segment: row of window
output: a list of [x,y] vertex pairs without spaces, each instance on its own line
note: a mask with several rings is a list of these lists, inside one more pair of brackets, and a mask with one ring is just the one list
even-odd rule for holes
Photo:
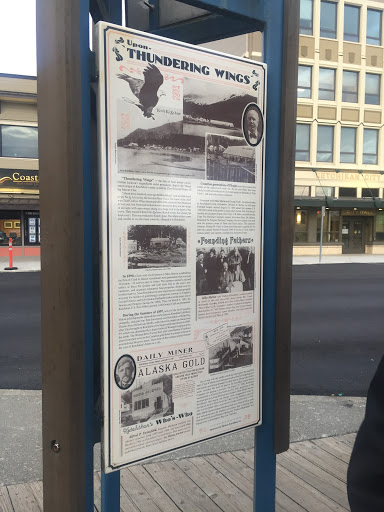
[[[337,39],[337,11],[338,3],[333,1],[321,0],[320,15],[320,37]],[[360,38],[360,7],[354,5],[344,4],[344,26],[343,39],[346,41],[359,42]],[[374,9],[367,9],[366,43],[372,45],[382,45],[382,11]],[[313,0],[301,0],[300,5],[300,34],[313,35]]]
[[[315,197],[324,197],[335,198],[335,187],[321,186],[315,186]],[[338,198],[357,198],[357,189],[352,187],[339,187]],[[294,193],[295,197],[311,197],[311,186],[301,186],[295,185],[294,189]],[[379,196],[379,188],[362,188],[361,198],[365,199],[378,198]]]
[[[323,125],[319,125],[317,129],[317,155],[316,160],[319,162],[334,162],[334,157],[333,151],[334,145],[334,126]],[[353,127],[341,127],[340,148],[340,163],[356,163],[356,138],[357,128]],[[363,136],[363,155],[362,162],[365,164],[378,164],[378,148],[379,130],[365,128]],[[310,133],[311,125],[307,124],[296,124],[296,161],[310,161]]]
[[30,127],[11,125],[0,125],[0,157],[32,158],[38,158],[38,127]]
[[[319,77],[318,100],[335,101],[336,77],[336,69],[319,67]],[[344,70],[342,76],[342,102],[358,103],[359,91],[359,72],[355,71],[348,71]],[[376,105],[380,105],[380,97],[381,75],[372,73],[365,73],[365,104]],[[300,98],[312,98],[312,66],[302,65],[298,65],[298,81],[297,96]]]
[[[321,209],[317,210],[306,208],[295,209],[295,227],[294,242],[320,242],[322,218]],[[343,210],[327,209],[323,221],[323,237],[322,241],[326,243],[334,242],[336,243],[341,242],[345,243],[349,236],[349,222],[350,216],[343,216]],[[374,239],[377,241],[384,241],[384,212],[378,211],[375,217],[366,217],[367,226],[365,229],[366,242],[370,242]],[[354,229],[363,231],[363,227],[361,219],[354,219]],[[375,223],[373,232],[373,219]],[[313,231],[316,225],[316,232]]]
[[149,399],[147,398],[148,399],[139,400],[134,402],[134,411],[142,409],[149,407]]

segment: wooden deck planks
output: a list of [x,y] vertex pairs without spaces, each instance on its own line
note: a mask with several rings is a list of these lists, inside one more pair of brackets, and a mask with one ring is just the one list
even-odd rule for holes
[[[121,471],[121,512],[253,512],[253,475],[254,457],[253,450],[239,451],[134,466]],[[346,490],[346,474],[348,462],[355,438],[354,433],[343,436],[293,443],[289,451],[277,456],[276,512],[349,512]],[[5,487],[0,487],[0,512],[43,512],[42,481]],[[101,512],[100,491],[100,473],[95,473],[94,480],[95,504],[95,512]]]
[[0,487],[0,512],[14,512],[14,511],[7,487],[3,486],[5,487]]
[[325,438],[321,439],[311,441],[316,445],[320,447],[324,450],[333,455],[348,464],[350,459],[351,451],[351,447],[348,447],[343,443],[334,438]]
[[[238,506],[237,510],[240,508],[245,511],[252,511],[253,505],[252,497],[245,495],[236,485],[236,483],[230,480],[223,475],[222,472],[216,469],[203,457],[196,457],[192,459],[189,459],[195,468],[194,475],[200,474],[203,481],[208,480],[211,485],[215,486],[215,494],[218,494],[218,490],[231,503],[225,506],[229,508],[233,508],[233,505]],[[248,483],[251,491],[253,490],[253,481]],[[182,465],[182,461],[178,461],[178,464]],[[204,487],[201,488],[205,491]],[[192,478],[191,473],[190,476]]]
[[253,499],[253,485],[248,481],[238,474],[236,470],[230,466],[224,464],[221,458],[217,455],[209,455],[205,457],[208,461],[214,468],[222,473],[228,480],[232,482],[245,494],[250,498]]
[[183,512],[219,512],[220,508],[184,473],[180,469],[174,462],[166,462],[150,464],[146,465],[146,470],[150,473],[153,478],[163,489]]
[[276,505],[277,505],[285,512],[308,512],[301,505],[296,502],[290,497],[285,494],[280,490],[277,487],[276,492]]
[[152,499],[140,482],[128,469],[125,469],[120,472],[120,482],[121,488],[123,488],[127,495],[137,508],[139,510],[142,512],[161,512],[161,510]]
[[41,512],[42,510],[39,505],[37,500],[34,495],[31,488],[28,484],[17,484],[15,485],[8,486],[8,490],[11,500],[13,506],[16,512]]
[[340,505],[347,509],[348,507],[348,503],[346,493],[346,485],[342,482],[303,457],[293,452],[288,452],[283,454],[279,458],[279,464],[298,477],[326,496],[327,496]]
[[151,476],[145,468],[145,466],[138,465],[130,468],[129,471],[138,479],[145,490],[148,494],[161,510],[163,512],[179,512],[180,510],[171,499],[165,492],[156,482]]
[[31,490],[33,495],[36,500],[39,507],[42,512],[43,508],[43,485],[41,481],[39,482],[32,482],[27,484],[27,485]]
[[346,509],[321,492],[316,489],[303,480],[281,466],[277,463],[277,488],[287,495],[293,500],[298,503],[308,512],[345,512]]
[[292,451],[300,455],[342,481],[342,482],[346,483],[348,464],[316,445],[310,441],[305,441],[298,443],[293,443],[291,446]]
[[217,506],[224,512],[237,512],[242,509],[245,512],[252,512],[253,506],[252,500],[239,491],[239,489],[230,482],[224,478],[225,482],[221,482],[217,471],[211,466],[210,471],[202,471],[202,465],[197,462],[196,464],[186,458],[175,462],[190,478],[197,485],[198,485]]

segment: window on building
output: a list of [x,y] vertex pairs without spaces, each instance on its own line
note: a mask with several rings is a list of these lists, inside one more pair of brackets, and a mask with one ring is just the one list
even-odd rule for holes
[[378,211],[376,217],[376,241],[384,241],[384,211]]
[[366,43],[372,45],[381,45],[382,23],[382,11],[375,10],[371,9],[367,9],[367,30]]
[[135,412],[137,410],[143,409],[147,407],[149,407],[149,399],[147,398],[148,399],[139,400],[134,402],[134,408]]
[[29,158],[38,158],[38,131],[37,127],[14,126],[6,125],[0,125],[0,156],[4,157]]
[[[335,243],[339,242],[340,230],[340,211],[332,210],[326,210],[325,215],[323,221],[323,243]],[[321,241],[320,240],[321,232],[321,212],[320,208],[317,212],[317,242]]]
[[317,149],[317,162],[333,162],[333,138],[334,130],[333,126],[318,126]]
[[21,218],[20,211],[0,210],[0,246],[8,246],[9,242],[9,238],[12,238],[13,245],[20,246],[22,241],[21,232]]
[[341,127],[340,154],[340,163],[355,163],[356,159],[356,128],[348,127]]
[[379,196],[379,189],[377,188],[362,188],[362,198],[378,198]]
[[294,188],[294,196],[297,197],[309,197],[310,195],[310,187],[308,186],[299,186],[295,185]]
[[358,103],[358,81],[359,73],[354,71],[343,71],[342,95],[342,101],[347,102]]
[[296,124],[296,154],[295,159],[299,161],[309,161],[310,149],[310,124]]
[[381,78],[379,74],[366,73],[365,88],[365,103],[367,104],[380,105],[380,80]]
[[378,130],[374,129],[364,129],[363,146],[363,163],[366,164],[374,164],[374,165],[378,163]]
[[[334,210],[326,210],[325,215],[323,221],[323,243],[335,243],[339,242],[340,230],[340,211]],[[321,241],[320,240],[321,230],[321,210],[317,210],[317,242]]]
[[326,187],[320,186],[316,186],[316,197],[334,197],[335,195],[335,189],[334,187],[330,187],[324,186]]
[[313,35],[313,0],[300,0],[300,26],[299,33],[305,35]]
[[294,242],[303,243],[307,242],[308,236],[308,214],[307,210],[299,209],[297,208],[295,211],[295,223],[294,238]]
[[335,101],[335,75],[336,77],[335,69],[325,68],[319,67],[319,100],[324,100]]
[[298,65],[298,77],[297,98],[311,98],[312,94],[311,86],[312,82],[312,67],[310,66]]
[[339,190],[339,198],[356,198],[357,196],[357,190],[356,188],[346,187],[340,187]]
[[40,245],[40,211],[24,211],[24,244],[33,246]]
[[329,38],[336,39],[337,23],[337,3],[323,0],[321,2],[320,27],[320,37],[324,37]]
[[344,5],[344,40],[346,41],[359,42],[360,24],[360,7],[351,5]]

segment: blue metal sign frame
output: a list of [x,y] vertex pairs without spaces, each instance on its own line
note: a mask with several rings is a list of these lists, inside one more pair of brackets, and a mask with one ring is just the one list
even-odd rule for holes
[[[255,430],[255,482],[254,511],[259,512],[273,512],[275,508],[276,463],[274,442],[275,422],[274,411],[276,290],[279,161],[283,43],[284,0],[179,0],[183,3],[210,11],[212,15],[167,27],[158,27],[158,0],[152,1],[153,7],[150,22],[150,32],[167,37],[196,44],[259,30],[264,32],[264,61],[268,65],[267,102],[268,120],[266,138],[265,195],[265,218],[263,296],[263,384],[262,388],[263,424]],[[122,0],[81,0],[81,12],[84,28],[82,43],[82,54],[88,50],[88,8],[95,22],[101,19],[118,24],[122,21]],[[120,473],[101,474],[101,512],[118,512],[120,508]],[[91,182],[89,155],[84,160],[84,192],[85,232],[88,237],[91,232],[92,197],[86,184]],[[87,409],[88,421],[86,425],[89,439],[93,439],[93,426],[90,418],[95,394],[88,384],[92,381],[93,362],[91,356],[87,361],[86,375],[88,392]],[[93,298],[91,274],[85,273],[87,340],[93,339],[91,306]],[[87,512],[93,511],[93,448],[90,443],[87,447],[86,459],[89,463],[89,473],[87,493]],[[82,81],[82,91],[83,119],[90,119],[89,74],[88,66],[84,66]],[[89,132],[84,127],[84,139],[89,140]],[[93,246],[87,237],[85,247]],[[94,351],[89,345],[90,355]],[[85,254],[86,262],[89,254]]]

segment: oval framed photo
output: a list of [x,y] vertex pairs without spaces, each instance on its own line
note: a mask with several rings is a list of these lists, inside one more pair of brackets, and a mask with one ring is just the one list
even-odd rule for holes
[[263,115],[259,107],[256,103],[249,103],[245,108],[243,112],[242,119],[242,125],[243,135],[248,145],[255,147],[259,144],[262,139],[264,131],[264,124]]
[[121,389],[125,390],[131,387],[135,379],[136,375],[136,364],[132,356],[128,355],[122,355],[118,360],[115,365],[114,376],[116,385]]

